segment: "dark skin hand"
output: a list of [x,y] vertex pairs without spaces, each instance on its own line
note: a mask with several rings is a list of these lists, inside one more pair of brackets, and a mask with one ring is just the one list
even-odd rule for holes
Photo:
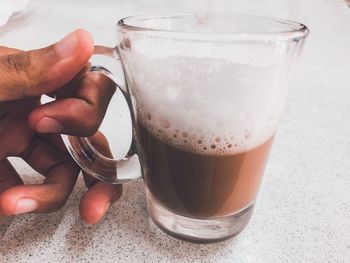
[[[89,136],[94,135],[96,145],[108,150],[108,144],[104,137],[97,130],[103,118],[110,99],[114,92],[114,87],[108,79],[100,75],[94,74],[82,74],[93,51],[93,41],[89,33],[78,29],[59,42],[46,48],[27,52],[0,46],[0,214],[7,216],[31,212],[51,212],[56,211],[64,205],[75,185],[80,169],[71,158],[67,152],[59,134],[63,133],[79,136]],[[114,185],[100,182],[84,174],[84,177],[88,190],[81,198],[79,210],[82,218],[85,222],[93,224],[100,220],[113,202],[119,199],[122,191],[121,185]],[[16,156],[21,158],[46,178],[42,185],[23,185],[23,181],[7,158],[11,156]],[[44,94],[55,96],[57,100],[41,106],[40,97]]]

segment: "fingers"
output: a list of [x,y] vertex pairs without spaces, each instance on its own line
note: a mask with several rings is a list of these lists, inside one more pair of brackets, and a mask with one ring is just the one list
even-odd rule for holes
[[[73,32],[57,43],[46,48],[9,55],[4,55],[0,56],[0,101],[12,100],[27,97],[37,96],[51,92],[63,86],[77,74],[87,62],[93,52],[93,41],[90,34],[83,30],[78,30]],[[9,52],[2,48],[4,54]]]
[[[90,224],[94,224],[101,220],[101,219],[107,211],[111,204],[118,200],[122,193],[122,185],[111,184],[107,183],[103,183],[83,172],[84,178],[86,184],[89,189],[83,196],[80,203],[79,209],[81,217],[84,221]],[[90,136],[90,141],[96,150],[108,157],[113,157],[109,147],[108,142],[106,138],[101,132],[98,132],[91,137]],[[116,171],[114,168],[114,174]]]
[[13,187],[17,185],[19,185],[23,184],[23,182],[18,174],[11,164],[8,160],[7,160],[0,162],[0,194]]
[[45,182],[41,185],[22,185],[9,188],[0,195],[0,213],[7,216],[12,215],[31,212],[49,212],[56,211],[64,205],[70,194],[74,186],[80,169],[76,165],[67,155],[56,149],[51,142],[47,141],[41,137],[37,137],[33,142],[31,147],[27,149],[27,151],[23,153],[23,158],[37,171],[46,176]]
[[7,216],[32,212],[51,212],[56,211],[64,205],[75,184],[75,180],[71,180],[76,177],[77,170],[74,164],[66,162],[67,163],[61,163],[53,168],[48,175],[48,177],[42,185],[26,185],[16,186],[4,192],[0,197],[0,213]]
[[72,134],[78,136],[90,136],[96,132],[102,121],[108,106],[109,102],[115,91],[115,84],[106,77],[100,74],[88,73],[78,80],[71,83],[68,88],[73,90],[73,94],[69,94],[70,98],[63,98],[41,106],[34,110],[29,116],[28,122],[31,127],[38,132],[43,133],[57,133]]
[[104,215],[112,203],[118,200],[122,193],[122,185],[118,185],[98,182],[94,185],[85,193],[81,199],[79,209],[81,217],[86,223],[93,224],[97,223]]

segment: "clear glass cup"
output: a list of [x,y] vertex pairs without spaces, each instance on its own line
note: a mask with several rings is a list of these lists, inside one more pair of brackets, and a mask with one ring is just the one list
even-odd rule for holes
[[[119,86],[130,108],[133,127],[133,140],[127,156],[120,160],[115,159],[111,153],[96,146],[96,137],[82,138],[63,135],[66,146],[79,165],[87,172],[103,181],[114,183],[121,183],[142,177],[145,183],[147,203],[151,219],[164,231],[176,237],[196,242],[210,242],[224,240],[241,232],[249,221],[272,143],[286,99],[290,74],[308,33],[307,27],[300,23],[245,15],[207,13],[203,14],[185,14],[165,16],[142,16],[125,18],[119,21],[117,27],[118,43],[115,48],[96,46],[95,53],[107,55],[121,61],[126,81],[126,87]],[[92,66],[91,71],[104,74],[115,81],[111,73],[103,67]]]

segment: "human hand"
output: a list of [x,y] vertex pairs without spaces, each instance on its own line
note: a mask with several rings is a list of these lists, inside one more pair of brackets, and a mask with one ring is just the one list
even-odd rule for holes
[[[108,147],[102,136],[96,132],[102,120],[110,99],[116,89],[107,78],[96,74],[81,74],[93,52],[93,42],[90,35],[86,31],[77,30],[59,42],[46,48],[27,52],[4,47],[0,47],[0,196],[0,214],[7,216],[30,212],[50,212],[55,211],[62,207],[68,198],[74,186],[80,170],[67,153],[60,137],[59,133],[71,134],[79,136],[89,136],[95,134],[104,147]],[[121,196],[121,186],[98,182],[85,174],[85,181],[89,189],[82,198],[80,204],[80,213],[83,220],[89,223],[95,223],[100,220],[112,202],[116,201]],[[23,181],[6,158],[10,156],[16,156],[21,158],[42,175],[46,177],[42,185],[23,185]],[[56,101],[41,105],[40,98],[44,93],[56,97]]]

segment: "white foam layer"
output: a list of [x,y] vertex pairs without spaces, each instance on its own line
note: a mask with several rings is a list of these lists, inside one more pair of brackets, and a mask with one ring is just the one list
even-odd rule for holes
[[278,63],[284,60],[287,53],[285,49],[288,48],[285,42],[267,42],[263,44],[257,43],[232,42],[228,44],[220,42],[202,42],[194,44],[188,41],[182,41],[178,39],[161,39],[157,38],[151,39],[146,37],[144,38],[141,37],[132,42],[132,49],[134,53],[145,54],[149,59],[164,58],[168,58],[173,56],[199,58],[203,58],[224,59],[229,62],[236,64],[248,64],[254,66],[264,67]]
[[286,95],[286,83],[281,78],[276,77],[277,65],[261,66],[255,66],[233,63],[223,59],[176,56],[165,58],[151,58],[139,54],[127,55],[122,52],[128,83],[136,102],[137,118],[154,136],[172,145],[186,150],[204,154],[233,153],[241,152],[258,146],[266,141],[274,135],[282,110]]

